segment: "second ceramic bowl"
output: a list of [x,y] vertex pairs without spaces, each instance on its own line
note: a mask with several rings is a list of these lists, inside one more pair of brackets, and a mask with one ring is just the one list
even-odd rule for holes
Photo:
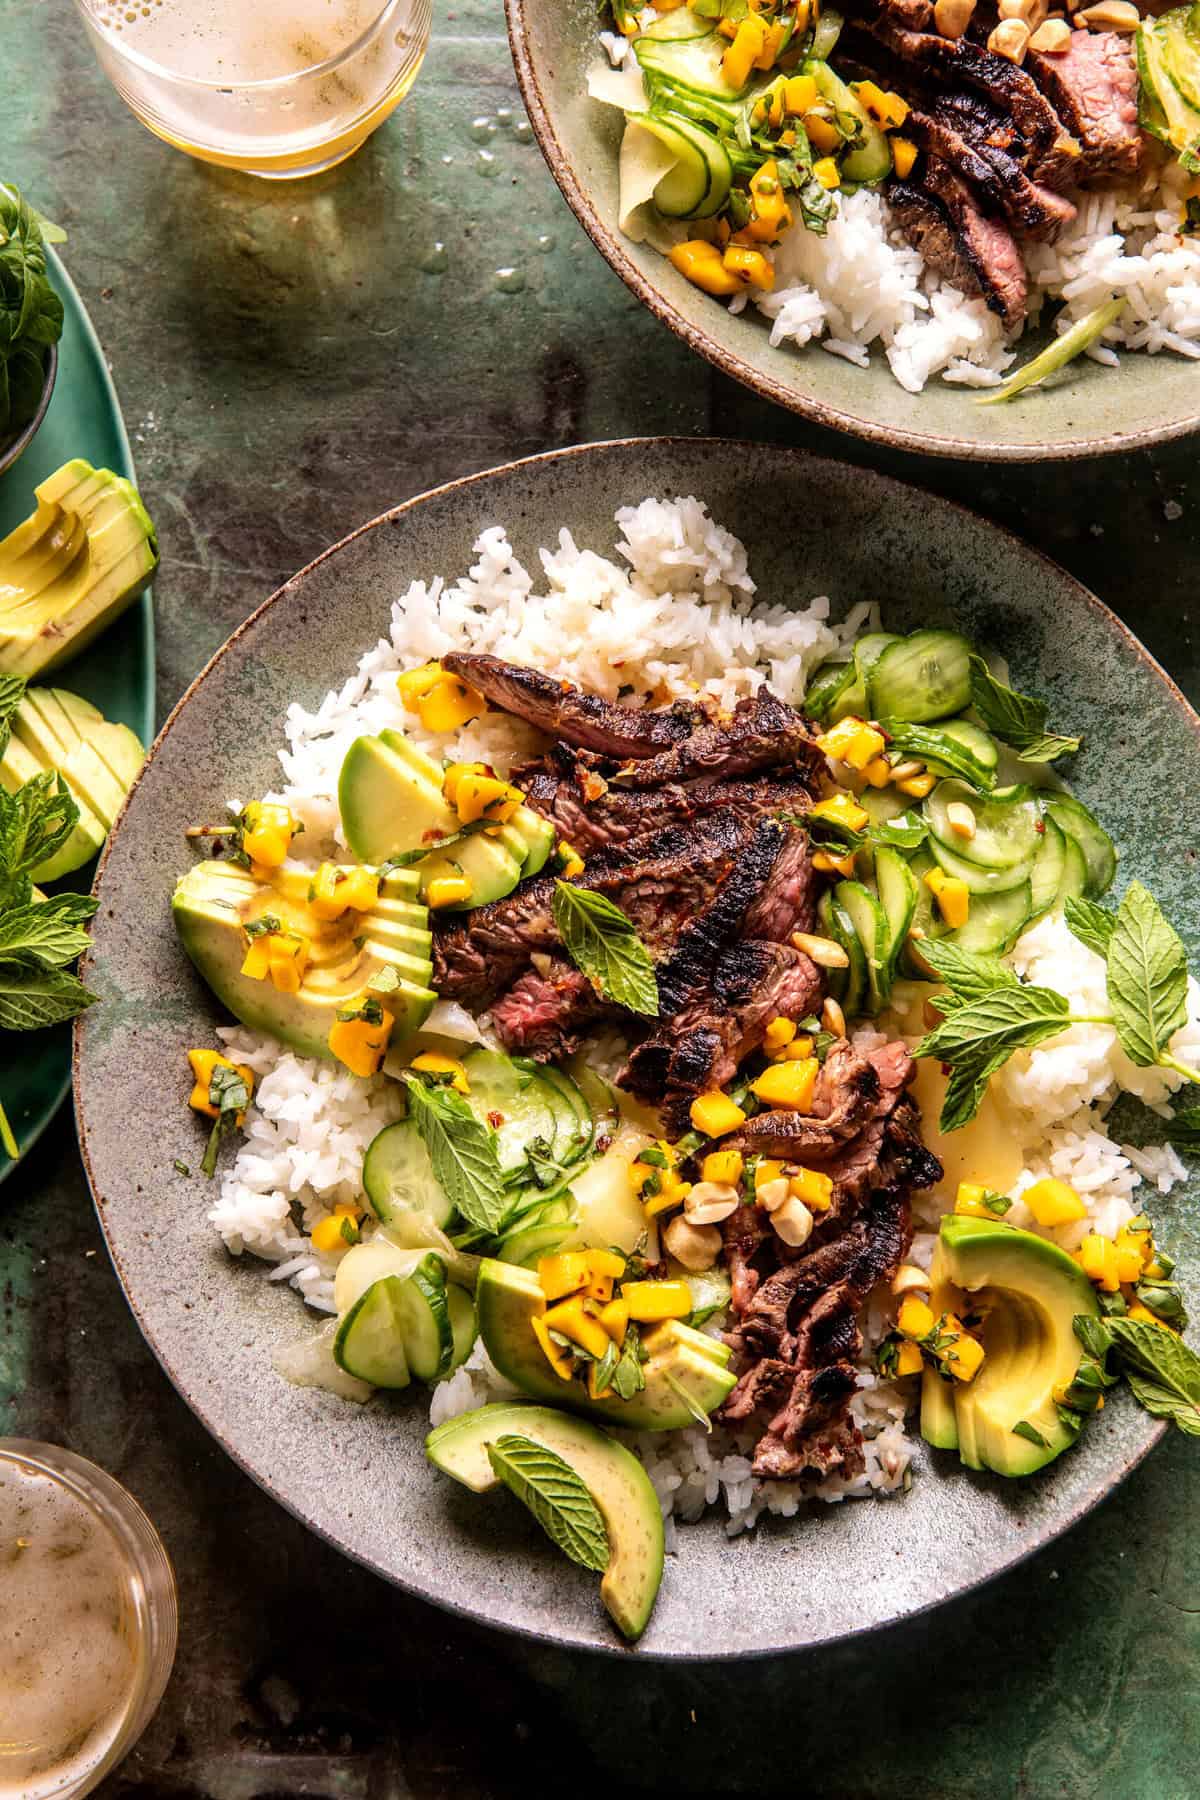
[[[1003,406],[980,407],[971,391],[932,379],[922,394],[911,395],[896,382],[878,350],[865,370],[817,348],[770,347],[766,320],[751,306],[738,316],[691,284],[648,244],[633,244],[618,228],[617,158],[622,123],[617,109],[588,99],[587,72],[602,59],[595,0],[505,0],[511,44],[525,105],[546,159],[562,192],[599,250],[640,300],[701,356],[764,397],[818,423],[901,449],[979,460],[1063,460],[1135,449],[1200,428],[1200,388],[1194,362],[1166,354],[1125,354],[1117,370],[1081,360],[1062,384]],[[1050,336],[1043,331],[1020,340],[1022,362]]]

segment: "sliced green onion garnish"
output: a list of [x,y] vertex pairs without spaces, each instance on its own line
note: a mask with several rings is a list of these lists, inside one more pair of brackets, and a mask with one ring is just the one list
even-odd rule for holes
[[976,404],[989,405],[1006,401],[1065,366],[1090,347],[1116,319],[1128,303],[1125,297],[1113,299],[1092,311],[998,387],[979,397]]

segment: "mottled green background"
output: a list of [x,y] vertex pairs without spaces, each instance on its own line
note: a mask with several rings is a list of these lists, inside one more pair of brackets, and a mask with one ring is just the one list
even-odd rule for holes
[[[1116,606],[1195,699],[1200,688],[1194,633],[1200,521],[1192,443],[1093,465],[999,470],[885,455],[814,430],[753,400],[694,359],[634,304],[563,205],[522,122],[497,0],[439,7],[430,59],[410,102],[350,165],[307,186],[270,187],[204,170],[156,143],[125,112],[91,61],[68,0],[0,0],[0,166],[71,232],[66,254],[111,360],[164,555],[158,591],[160,717],[231,629],[287,575],[356,524],[440,479],[560,443],[668,431],[780,438],[878,466],[962,499],[1035,540]],[[916,1796],[1185,1800],[1200,1792],[1200,1552],[1191,1533],[1200,1491],[1200,1448],[1172,1441],[1067,1540],[982,1594],[858,1646],[763,1664],[666,1670],[565,1656],[463,1626],[394,1592],[304,1534],[206,1439],[143,1347],[108,1266],[88,1200],[67,1115],[0,1194],[0,1430],[64,1441],[113,1469],[143,1501],[161,1527],[180,1575],[183,1636],[175,1674],[160,1716],[105,1794],[246,1800],[283,1796],[465,1796],[643,1790],[911,1800]]]

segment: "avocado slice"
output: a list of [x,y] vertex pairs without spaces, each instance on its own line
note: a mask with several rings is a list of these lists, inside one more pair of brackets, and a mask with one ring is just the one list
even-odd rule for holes
[[[441,769],[398,732],[386,731],[376,738],[357,738],[346,754],[339,779],[339,805],[344,832],[352,852],[364,862],[380,865],[393,855],[419,847],[424,841],[451,836],[461,825],[441,793]],[[473,882],[469,906],[480,906],[511,892],[521,878],[522,862],[498,837],[475,833],[446,852],[425,858],[416,867],[422,894],[434,876],[463,873]]]
[[78,459],[66,464],[36,488],[36,512],[0,542],[0,662],[8,672],[31,677],[57,666],[81,649],[144,589],[158,561],[154,527],[134,487],[122,477]]
[[517,1403],[496,1403],[459,1416],[432,1430],[426,1441],[426,1454],[437,1467],[474,1492],[488,1492],[501,1485],[487,1456],[487,1445],[507,1433],[531,1439],[560,1456],[582,1478],[603,1516],[609,1533],[610,1560],[601,1582],[602,1601],[622,1634],[633,1641],[646,1629],[661,1582],[664,1550],[662,1511],[644,1467],[630,1451],[596,1426],[549,1408]]
[[[79,818],[69,838],[51,857],[43,861],[32,873],[37,883],[53,881],[83,866],[97,854],[106,839],[108,826],[88,805],[85,798],[68,779],[72,796],[79,808]],[[14,735],[10,740],[0,761],[0,781],[8,792],[14,792],[29,780],[46,772],[48,766]]]
[[[177,884],[172,906],[180,942],[214,993],[242,1024],[273,1035],[304,1055],[329,1058],[328,1034],[337,1010],[385,968],[393,968],[401,979],[386,1001],[396,1020],[393,1044],[419,1029],[437,997],[429,985],[433,964],[419,951],[428,931],[413,921],[428,918],[423,907],[382,896],[369,914],[348,913],[336,921],[317,921],[306,904],[310,872],[285,865],[268,883],[229,862],[211,861],[195,865]],[[281,993],[268,981],[251,980],[240,973],[246,949],[245,925],[264,914],[276,915],[284,927],[302,932],[310,941],[310,961],[298,994]]]
[[[1009,1476],[1027,1475],[1045,1466],[1075,1441],[1076,1432],[1062,1420],[1053,1392],[1072,1382],[1083,1354],[1072,1323],[1077,1315],[1099,1316],[1095,1288],[1067,1252],[1035,1234],[998,1222],[950,1214],[941,1220],[938,1275],[973,1297],[974,1307],[985,1315],[981,1335],[987,1357],[971,1384],[955,1384],[954,1400],[961,1460]],[[1041,1444],[1013,1431],[1022,1420],[1043,1440]]]
[[44,687],[29,687],[23,696],[14,721],[14,731],[48,760],[69,752],[86,734],[86,726],[104,723],[103,714],[88,701],[63,689]]
[[673,1331],[660,1327],[648,1335],[649,1360],[642,1366],[647,1386],[627,1402],[615,1396],[600,1400],[591,1400],[582,1381],[563,1381],[551,1368],[532,1330],[531,1320],[545,1313],[545,1298],[534,1270],[486,1258],[480,1265],[476,1293],[479,1330],[492,1362],[505,1377],[533,1397],[632,1428],[653,1431],[679,1429],[695,1423],[695,1406],[710,1414],[718,1408],[736,1384],[736,1377],[723,1366],[719,1353],[726,1347],[671,1320]]

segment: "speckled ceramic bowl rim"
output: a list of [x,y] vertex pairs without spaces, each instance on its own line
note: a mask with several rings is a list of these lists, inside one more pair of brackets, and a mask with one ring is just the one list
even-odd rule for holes
[[[466,493],[493,480],[585,458],[598,451],[644,447],[736,450],[740,440],[668,437],[606,440],[542,453],[461,477],[418,494],[361,525],[315,558],[280,587],[235,630],[185,690],[159,732],[115,822],[99,862],[93,892],[98,893],[111,851],[134,799],[174,725],[214,669],[269,610],[288,600],[310,572],[355,541],[433,500]],[[809,1646],[786,1645],[721,1652],[636,1651],[642,1659],[681,1662],[756,1660],[765,1656],[815,1651],[900,1624],[981,1589],[1043,1550],[1110,1496],[1166,1435],[1166,1424],[1158,1421],[1138,1448],[1121,1456],[1054,1527],[1037,1532],[1008,1560],[948,1594],[912,1609],[904,1618],[872,1623]],[[219,1428],[174,1371],[169,1356],[157,1342],[128,1289],[119,1256],[108,1234],[104,1203],[93,1168],[88,1137],[77,1107],[82,1073],[81,1036],[78,1020],[74,1031],[73,1064],[80,1151],[96,1211],[113,1266],[139,1329],[168,1378],[206,1429],[255,1483],[334,1548],[380,1575],[374,1564],[313,1523],[302,1509],[277,1493],[270,1479],[229,1448]],[[1114,613],[1061,566],[998,525],[983,521],[987,528],[1014,545],[1095,612],[1158,679],[1200,746],[1200,717],[1167,672]],[[511,1632],[539,1643],[554,1642],[552,1633],[498,1621],[483,1609],[442,1597],[390,1573],[383,1577],[409,1594],[491,1629]],[[794,447],[745,443],[745,448],[809,466],[818,475],[823,468],[847,466]],[[628,1657],[630,1649],[614,1639],[612,1644],[582,1644],[566,1639],[567,1649]],[[917,486],[880,475],[873,477],[891,489],[921,493]],[[979,523],[979,516],[953,501],[937,499],[950,511]]]
[[990,445],[971,438],[892,427],[831,405],[779,382],[721,343],[713,334],[693,326],[640,271],[623,247],[620,236],[604,224],[555,132],[532,53],[526,15],[530,0],[504,0],[509,40],[523,101],[546,162],[562,194],[598,250],[635,295],[663,323],[700,356],[765,399],[824,426],[896,448],[925,454],[987,462],[1074,461],[1138,450],[1190,434],[1200,428],[1200,407],[1186,416],[1133,431],[1119,431],[1066,443],[1029,440]]
[[54,390],[59,364],[58,345],[54,344],[48,347],[43,386],[37,410],[32,418],[13,439],[0,443],[0,477],[9,472],[33,441],[41,427],[47,413]]

